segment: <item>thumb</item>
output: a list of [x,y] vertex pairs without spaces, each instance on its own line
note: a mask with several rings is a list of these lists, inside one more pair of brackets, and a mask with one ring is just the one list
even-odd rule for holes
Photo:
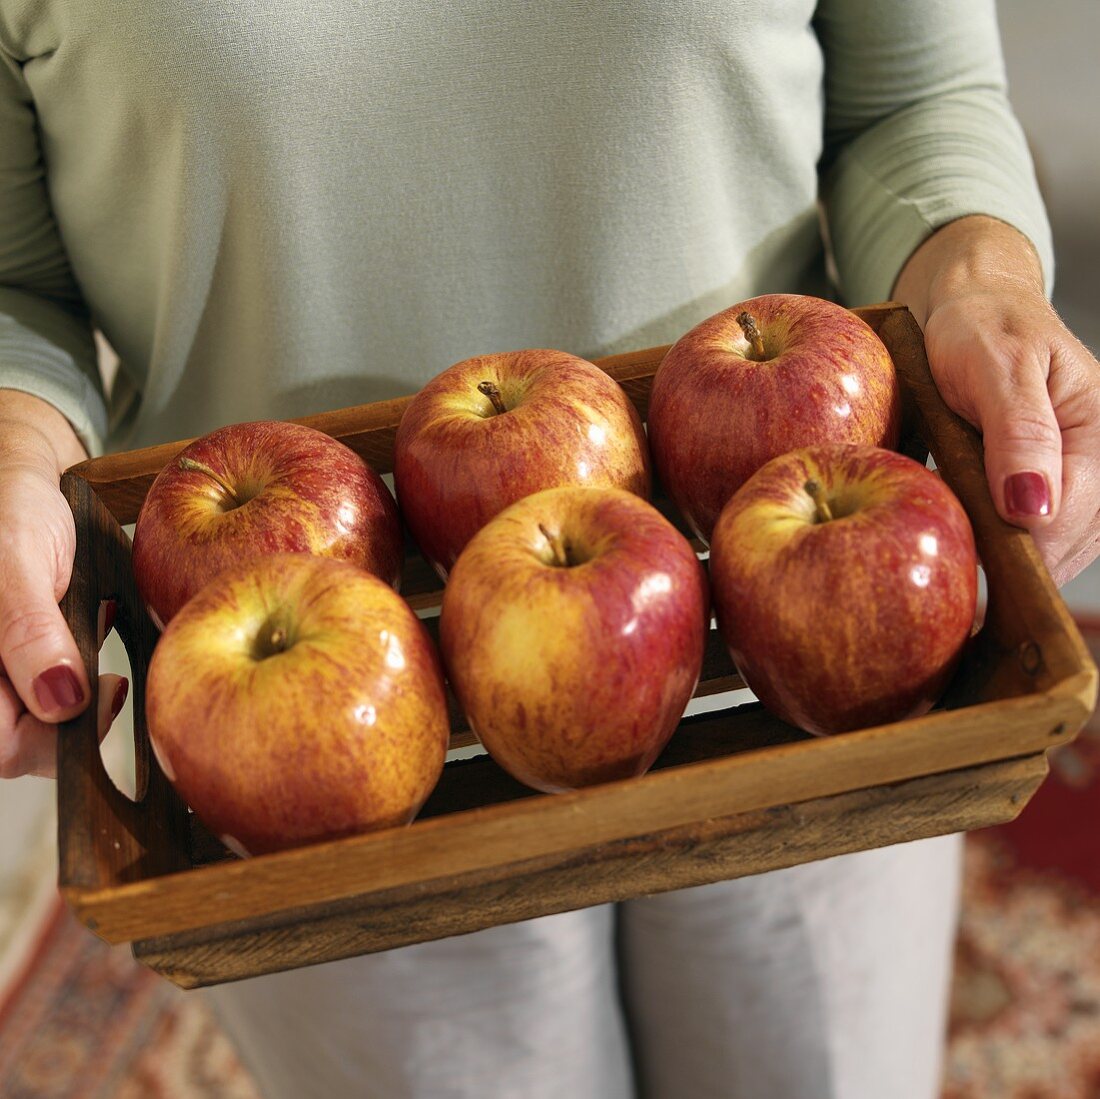
[[87,674],[75,643],[56,601],[48,568],[34,552],[15,544],[0,563],[4,581],[0,588],[0,660],[13,687],[30,713],[43,722],[53,723],[73,717],[83,709],[89,697]]
[[1001,516],[1012,524],[1030,529],[1045,526],[1056,514],[1060,505],[1062,454],[1061,433],[1043,376],[1037,372],[1027,377],[1003,377],[989,380],[975,400],[978,424],[983,436],[985,468],[993,499]]

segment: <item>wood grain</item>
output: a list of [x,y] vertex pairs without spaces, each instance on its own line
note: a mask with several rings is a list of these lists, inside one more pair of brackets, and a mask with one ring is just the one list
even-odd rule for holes
[[[189,865],[187,811],[151,757],[145,724],[144,693],[146,670],[158,635],[137,594],[130,571],[129,540],[86,482],[76,475],[65,474],[60,485],[76,520],[77,540],[73,577],[61,606],[89,673],[94,698],[81,716],[60,726],[58,761],[58,829],[60,882],[69,890],[98,889],[182,869]],[[138,801],[133,803],[116,788],[103,767],[96,726],[98,679],[98,614],[101,600],[116,600],[116,628],[125,643],[131,665]]]
[[[1033,753],[1064,741],[1089,713],[1074,697],[1043,693],[1016,699],[1010,714],[1001,703],[988,703],[834,737],[793,741],[656,770],[646,776],[558,795],[542,795],[499,803],[483,802],[470,776],[471,809],[415,821],[411,826],[117,885],[99,890],[64,890],[80,919],[94,919],[99,935],[112,943],[194,929],[209,922],[214,911],[223,919],[248,919],[297,905],[315,904],[537,857],[558,856],[580,846],[611,842],[701,820],[848,792],[981,763],[995,751],[1003,758]],[[727,711],[708,719],[721,753],[725,734],[733,737],[735,725],[774,732],[789,740],[785,725],[760,708]]]
[[134,942],[134,956],[181,987],[190,988],[351,957],[537,916],[750,875],[858,850],[991,825],[1014,818],[1047,773],[1045,756],[1040,754],[854,793],[706,820],[613,843],[577,848],[564,855],[487,868],[484,872],[374,892],[369,896],[246,922],[226,923],[194,933]]

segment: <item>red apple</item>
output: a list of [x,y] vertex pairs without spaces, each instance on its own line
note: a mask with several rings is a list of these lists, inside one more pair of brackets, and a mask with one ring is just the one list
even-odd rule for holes
[[348,563],[294,553],[263,558],[220,574],[174,617],[159,640],[150,663],[145,701],[151,744],[166,776],[207,827],[237,853],[256,854],[410,821],[440,778],[449,739],[449,724],[441,670],[435,648],[418,618],[396,592],[376,577]]
[[403,515],[422,552],[444,578],[473,534],[505,507],[541,489],[567,485],[619,487],[648,498],[650,487],[649,458],[640,417],[624,391],[611,377],[591,363],[557,350],[527,350],[472,358],[450,367],[426,385],[411,401],[402,418],[395,443],[395,488]]
[[837,304],[805,295],[773,294],[750,299],[705,320],[675,342],[654,376],[648,415],[649,440],[658,477],[692,528],[708,542],[722,507],[734,492],[766,461],[799,446],[839,442],[896,447],[900,421],[899,389],[894,366],[885,345],[863,320]]
[[709,567],[718,625],[744,681],[765,705],[783,719],[813,733],[833,733],[894,721],[926,712],[941,695],[954,671],[975,619],[978,562],[969,517],[948,487],[927,468],[897,453],[868,446],[836,445],[805,448],[776,458],[764,466],[728,501],[713,532]]
[[538,789],[553,792],[639,775],[651,766],[676,727],[699,679],[709,615],[705,573],[687,540],[647,502],[624,490],[565,487],[538,492],[506,509],[475,535],[458,559],[444,591],[440,628],[441,646],[450,681],[474,731],[495,760],[518,780]]
[[225,568],[262,555],[291,552],[323,555],[362,566],[393,586],[399,582],[405,549],[396,503],[379,475],[345,445],[318,430],[285,422],[263,421],[226,426],[190,443],[156,478],[141,509],[134,534],[133,565],[138,590],[159,622],[167,623],[191,596]]

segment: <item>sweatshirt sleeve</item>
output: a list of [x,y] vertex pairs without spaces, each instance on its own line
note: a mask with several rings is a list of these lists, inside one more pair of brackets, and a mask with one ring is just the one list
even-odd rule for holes
[[994,0],[820,0],[814,23],[825,57],[825,143],[821,169],[821,194],[842,296],[851,306],[887,299],[903,264],[933,230],[964,215],[984,214],[1013,225],[1031,241],[1041,259],[1048,293],[1054,277],[1050,231],[1024,135],[1009,105]]
[[51,211],[33,101],[24,81],[21,63],[0,46],[0,388],[15,389],[40,397],[58,408],[67,417],[90,455],[102,452],[106,430],[106,408],[90,319],[72,273]]

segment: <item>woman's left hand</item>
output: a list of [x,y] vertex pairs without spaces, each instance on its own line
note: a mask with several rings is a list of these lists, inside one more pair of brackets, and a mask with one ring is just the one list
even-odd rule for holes
[[914,254],[898,279],[894,295],[908,304],[923,327],[931,371],[945,403],[983,433],[986,474],[994,502],[1005,520],[1030,530],[1055,583],[1061,586],[1100,554],[1100,364],[1062,322],[1045,297],[1036,259],[1027,241],[1007,225],[987,218],[965,218],[938,231]]

